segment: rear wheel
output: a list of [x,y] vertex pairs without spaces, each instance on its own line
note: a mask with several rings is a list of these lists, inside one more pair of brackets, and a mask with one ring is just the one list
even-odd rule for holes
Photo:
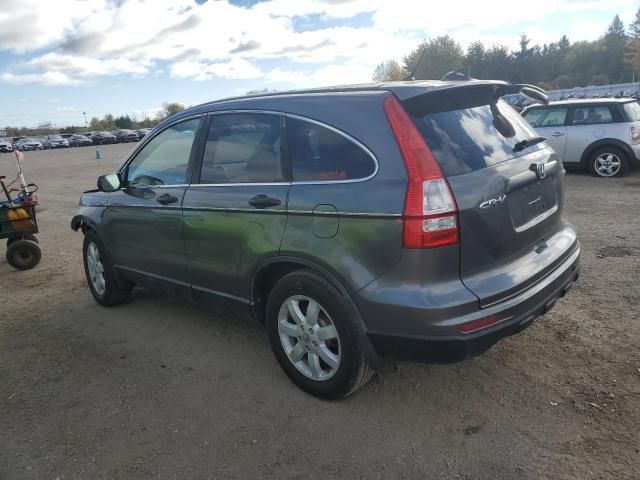
[[343,295],[331,284],[311,271],[301,270],[286,275],[275,285],[269,296],[266,311],[266,322],[272,349],[280,365],[292,381],[305,391],[321,398],[332,399],[344,398],[364,385],[372,376],[373,370],[368,363],[366,355],[366,341],[358,320],[356,311],[350,300]]
[[629,172],[629,161],[626,154],[621,150],[615,147],[604,147],[596,150],[591,156],[589,163],[589,169],[592,174],[597,177],[623,177]]
[[23,239],[18,239],[7,248],[6,257],[7,262],[13,267],[19,270],[25,270],[33,268],[40,262],[42,254],[40,246],[34,241]]
[[102,242],[96,233],[89,229],[85,235],[83,247],[83,254],[86,278],[91,292],[95,300],[102,305],[107,306],[115,305],[124,302],[129,298],[131,291],[131,286],[121,287],[117,282],[112,264]]

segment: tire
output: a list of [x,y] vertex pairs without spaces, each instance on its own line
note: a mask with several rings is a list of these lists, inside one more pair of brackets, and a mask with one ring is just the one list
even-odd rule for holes
[[588,165],[590,173],[594,176],[602,178],[624,177],[629,172],[630,164],[628,157],[621,149],[612,146],[599,148],[591,154]]
[[[128,300],[132,289],[132,285],[128,285],[124,288],[117,283],[113,267],[105,247],[98,235],[92,230],[88,230],[85,235],[83,246],[83,259],[86,277],[89,288],[96,302],[104,306],[113,306],[124,302]],[[96,258],[100,266],[95,263]],[[94,256],[97,251],[97,257]],[[89,259],[90,256],[94,260]],[[101,280],[99,275],[102,275]]]
[[[306,270],[299,270],[288,274],[279,280],[270,293],[266,308],[266,325],[272,349],[280,365],[291,380],[303,390],[315,396],[326,399],[341,399],[351,394],[367,383],[374,371],[368,363],[366,341],[356,310],[350,299],[341,294],[332,284],[313,272]],[[318,306],[313,310],[321,313],[305,317],[312,301]],[[293,310],[304,315],[304,319],[299,314],[295,322],[289,307],[293,303]],[[315,325],[311,317],[316,317]],[[334,366],[327,362],[323,359],[328,359]]]
[[6,255],[7,262],[14,268],[18,270],[27,270],[35,267],[40,262],[42,254],[40,246],[37,243],[30,240],[21,239],[14,242],[7,248]]
[[20,237],[9,238],[7,241],[7,248],[9,248],[15,242],[23,239],[32,241],[36,243],[40,243],[39,242],[36,236],[31,234],[26,233],[28,234],[22,234],[22,236]]

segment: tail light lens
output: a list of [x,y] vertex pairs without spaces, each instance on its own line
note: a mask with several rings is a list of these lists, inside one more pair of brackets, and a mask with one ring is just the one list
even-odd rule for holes
[[394,95],[388,95],[383,102],[384,110],[404,161],[408,179],[403,214],[403,248],[432,248],[457,244],[459,240],[457,206],[449,186],[425,141]]
[[632,142],[636,143],[640,143],[640,128],[639,128],[635,126],[631,126],[630,129],[630,138]]

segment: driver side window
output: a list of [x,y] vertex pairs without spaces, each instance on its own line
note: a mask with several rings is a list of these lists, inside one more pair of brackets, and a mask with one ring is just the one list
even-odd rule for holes
[[160,133],[145,146],[127,166],[127,185],[134,186],[178,185],[186,183],[186,176],[189,159],[200,121],[200,117],[173,125]]

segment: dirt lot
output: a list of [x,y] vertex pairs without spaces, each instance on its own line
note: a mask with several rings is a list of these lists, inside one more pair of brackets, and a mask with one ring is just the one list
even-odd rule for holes
[[[3,313],[0,319],[0,479],[258,478],[599,479],[640,479],[640,171],[624,179],[598,180],[581,173],[567,175],[567,217],[579,231],[583,249],[583,268],[579,285],[548,314],[523,333],[503,341],[480,358],[448,366],[390,365],[359,393],[342,402],[322,402],[298,390],[279,369],[261,328],[187,304],[178,303],[139,291],[132,302],[110,310],[97,306],[86,289],[81,259],[82,234],[72,232],[68,226],[81,192],[94,186],[97,175],[113,170],[131,148],[131,144],[102,147],[103,160],[95,161],[93,148],[27,153],[25,168],[29,180],[40,184],[42,263],[33,271],[15,272],[0,257],[0,291]],[[14,173],[13,156],[1,154],[0,172],[8,176]]]

